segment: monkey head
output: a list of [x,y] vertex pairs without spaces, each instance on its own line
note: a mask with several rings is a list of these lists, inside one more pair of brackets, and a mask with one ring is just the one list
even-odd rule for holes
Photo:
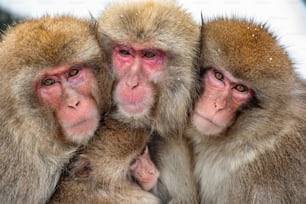
[[197,69],[195,65],[195,60],[197,55],[200,29],[189,14],[183,9],[171,1],[146,0],[137,2],[119,2],[111,4],[107,7],[98,21],[98,34],[102,48],[106,51],[116,82],[113,96],[114,102],[117,107],[117,118],[122,121],[133,124],[137,127],[152,127],[164,133],[170,130],[180,130],[184,125],[196,91],[196,87]]
[[1,90],[2,100],[7,100],[1,102],[1,114],[7,114],[0,119],[5,123],[19,123],[21,131],[34,131],[29,135],[50,135],[50,141],[54,141],[54,135],[70,143],[83,143],[87,141],[96,129],[100,119],[100,112],[106,112],[110,106],[110,92],[112,84],[105,62],[105,56],[101,51],[95,36],[95,27],[85,20],[78,19],[68,16],[59,16],[55,17],[45,16],[39,19],[28,20],[11,28],[4,34],[1,46],[1,69],[5,74],[1,75]]
[[[266,25],[258,24],[252,21],[248,21],[240,19],[232,19],[220,18],[204,23],[202,27],[200,63],[202,78],[203,93],[196,105],[193,123],[203,134],[214,135],[225,131],[229,128],[235,129],[234,123],[241,121],[243,127],[249,127],[251,116],[245,117],[245,115],[250,115],[258,120],[260,118],[265,121],[267,117],[266,111],[275,112],[280,112],[278,107],[285,107],[285,101],[294,88],[292,83],[296,78],[292,68],[292,64],[285,50],[279,45],[275,36],[267,29]],[[252,114],[244,114],[247,112],[252,112]]]

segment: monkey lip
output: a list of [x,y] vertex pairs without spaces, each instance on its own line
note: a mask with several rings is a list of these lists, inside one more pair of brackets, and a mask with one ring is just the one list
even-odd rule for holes
[[67,128],[72,132],[78,133],[78,135],[89,132],[93,130],[95,130],[98,125],[98,120],[95,118],[86,118],[88,119],[84,119],[72,124],[68,127]]
[[128,112],[129,113],[133,113],[133,114],[145,112],[146,111],[148,106],[146,104],[140,103],[125,103],[120,105],[124,111]]

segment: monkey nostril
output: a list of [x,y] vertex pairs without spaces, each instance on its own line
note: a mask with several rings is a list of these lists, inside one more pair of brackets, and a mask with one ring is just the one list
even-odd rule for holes
[[131,88],[133,88],[133,89],[139,86],[139,82],[135,83]]
[[139,86],[139,82],[126,82],[127,87],[131,88],[132,89],[133,89]]
[[80,105],[80,101],[76,101],[75,103],[71,103],[67,105],[67,107],[72,108],[76,108]]

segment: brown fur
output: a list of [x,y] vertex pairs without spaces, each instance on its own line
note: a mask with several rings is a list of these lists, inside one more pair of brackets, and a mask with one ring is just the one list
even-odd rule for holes
[[[115,128],[106,129],[103,126],[95,141],[82,154],[90,160],[86,162],[78,159],[72,163],[73,167],[70,171],[70,176],[64,177],[63,181],[59,186],[53,202],[76,203],[74,202],[95,203],[159,203],[160,201],[150,193],[144,191],[134,183],[127,179],[128,169],[131,162],[149,140],[148,135],[137,138],[138,134],[133,135],[134,131],[130,127],[143,128],[158,132],[161,137],[154,141],[158,146],[151,146],[151,150],[157,152],[153,156],[158,163],[160,173],[160,181],[154,192],[164,201],[170,200],[174,203],[197,203],[197,193],[192,175],[189,147],[182,135],[189,112],[192,107],[192,102],[196,95],[197,87],[197,70],[194,64],[196,59],[198,47],[199,27],[185,11],[171,1],[146,0],[135,2],[118,2],[109,5],[98,20],[98,36],[102,49],[106,51],[109,65],[112,68],[112,49],[114,45],[136,43],[163,50],[167,54],[166,71],[167,80],[163,81],[157,78],[156,87],[156,105],[152,109],[152,113],[149,117],[135,118],[127,118],[115,112],[110,116],[116,120],[126,123],[127,127],[120,131]],[[81,167],[89,163],[92,164],[91,172]],[[115,143],[111,144],[107,143],[108,139]],[[130,150],[126,145],[132,145]],[[141,141],[142,145],[137,145]],[[80,177],[84,180],[79,181]],[[88,175],[90,178],[85,179]]]
[[[196,77],[197,71],[194,65],[197,54],[199,29],[190,16],[182,9],[171,1],[147,0],[136,2],[122,2],[110,4],[105,10],[98,22],[98,35],[101,46],[107,53],[110,68],[112,64],[111,49],[117,43],[137,43],[149,45],[155,48],[161,49],[167,53],[167,65],[166,73],[168,80],[157,83],[156,107],[152,107],[153,113],[148,118],[132,119],[113,113],[112,117],[133,127],[149,128],[157,131],[162,136],[159,141],[154,141],[160,145],[154,151],[159,152],[155,155],[160,171],[160,183],[162,187],[154,190],[164,201],[172,199],[173,203],[197,203],[197,195],[192,175],[192,168],[190,162],[189,148],[182,136],[189,110],[192,108],[192,102],[197,90],[196,85]],[[129,163],[115,160],[120,152],[126,151],[124,144],[116,143],[117,148],[100,143],[92,147],[93,151],[86,152],[86,157],[90,158],[94,172],[102,172],[94,175],[94,180],[76,184],[74,180],[84,175],[70,175],[59,187],[58,192],[65,192],[55,196],[56,201],[74,202],[74,197],[78,198],[83,197],[84,202],[120,203],[124,202],[137,203],[160,202],[153,196],[143,191],[125,178]],[[99,193],[85,191],[94,182],[101,185],[93,187]],[[109,134],[116,138],[120,133],[102,133],[101,139]],[[105,146],[105,151],[100,153],[96,150]],[[135,146],[134,152],[139,152],[139,147]],[[101,154],[100,159],[95,158],[95,154]],[[124,161],[131,161],[127,154]],[[139,140],[136,140],[130,140],[131,145]],[[114,152],[110,160],[107,155]],[[114,172],[117,165],[120,172]],[[143,194],[144,200],[138,197]],[[111,169],[108,173],[104,168]],[[109,180],[110,182],[102,183]],[[77,186],[81,186],[79,190]]]
[[198,47],[198,42],[199,30],[198,25],[194,22],[189,14],[172,1],[151,0],[135,1],[122,1],[111,4],[107,7],[98,20],[98,33],[101,45],[105,50],[110,61],[113,44],[127,44],[136,43],[151,46],[162,50],[166,52],[168,57],[166,67],[167,80],[157,81],[158,91],[156,106],[150,118],[125,118],[121,115],[115,117],[124,122],[142,127],[151,127],[156,130],[165,135],[170,132],[174,131],[181,132],[186,124],[188,110],[191,109],[192,99],[196,94],[196,68],[194,65]]
[[94,29],[90,22],[68,16],[54,17],[45,16],[39,19],[26,21],[8,30],[3,36],[3,40],[0,45],[0,68],[1,72],[0,85],[0,124],[1,128],[0,133],[0,197],[2,203],[45,203],[54,190],[63,166],[73,154],[78,146],[63,140],[61,129],[51,110],[40,102],[35,91],[34,82],[44,68],[65,64],[86,63],[92,67],[96,77],[105,80],[97,82],[102,94],[99,94],[96,86],[92,92],[102,112],[109,110],[111,81],[105,66],[104,57],[101,53],[96,41]]
[[64,176],[59,185],[56,192],[49,203],[82,203],[87,204],[91,203],[116,204],[126,203],[135,204],[139,203],[156,204],[161,203],[158,198],[143,190],[134,182],[129,178],[129,167],[132,161],[141,153],[145,146],[149,137],[149,133],[141,129],[133,129],[124,124],[114,120],[106,118],[103,124],[89,145],[80,151],[80,155],[73,161],[67,175]]
[[255,92],[256,106],[247,106],[241,110],[231,127],[219,135],[213,136],[200,135],[193,127],[187,133],[193,142],[195,161],[195,175],[200,186],[201,203],[228,203],[242,204],[251,203],[304,203],[306,199],[306,158],[306,126],[305,85],[295,73],[291,62],[286,52],[278,43],[276,38],[265,26],[250,21],[235,19],[226,19],[220,18],[203,24],[200,65],[203,70],[210,67],[221,68],[227,70],[233,75],[249,83]]
[[150,146],[151,151],[156,153],[152,154],[153,160],[155,160],[160,171],[160,175],[159,186],[163,186],[163,188],[157,188],[156,192],[165,201],[171,200],[175,203],[197,203],[197,194],[191,171],[189,150],[182,133],[187,123],[188,114],[192,108],[192,103],[197,95],[197,68],[195,65],[198,54],[200,28],[194,21],[189,13],[172,1],[152,0],[136,1],[136,2],[122,1],[111,4],[105,9],[102,15],[98,20],[98,34],[101,46],[106,51],[111,67],[111,51],[114,45],[119,44],[140,44],[163,50],[167,57],[165,71],[166,79],[160,80],[156,79],[156,104],[152,109],[152,113],[147,117],[136,118],[130,117],[128,118],[115,112],[113,117],[125,123],[138,127],[145,127],[157,132],[160,136],[160,141],[154,141],[155,145]]

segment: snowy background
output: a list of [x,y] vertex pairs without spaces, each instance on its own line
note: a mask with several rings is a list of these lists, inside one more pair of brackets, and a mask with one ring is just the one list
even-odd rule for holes
[[[297,70],[306,80],[306,3],[301,0],[187,0],[178,0],[183,7],[190,11],[196,20],[200,22],[201,11],[205,19],[208,19],[219,16],[234,16],[252,18],[259,22],[266,22],[270,27],[280,38],[280,43],[285,46],[294,62]],[[99,16],[105,6],[111,0],[25,0],[0,0],[0,6],[10,11],[23,17],[38,17],[46,13],[51,14],[70,14],[83,17],[90,17],[90,13],[95,17]]]

